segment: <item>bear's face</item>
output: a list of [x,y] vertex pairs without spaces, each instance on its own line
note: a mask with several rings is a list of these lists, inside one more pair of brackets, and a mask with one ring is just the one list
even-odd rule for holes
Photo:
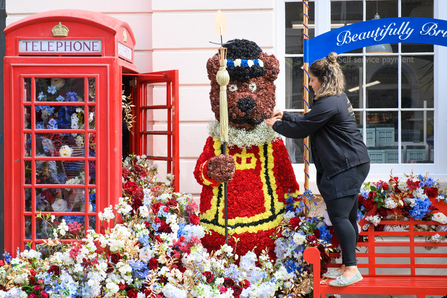
[[[264,120],[272,117],[275,105],[275,87],[274,82],[279,72],[279,62],[274,56],[261,53],[258,58],[263,61],[264,66],[266,70],[263,76],[248,78],[245,80],[236,80],[231,78],[227,87],[227,97],[229,125],[239,128],[244,128],[248,130],[254,129],[257,125],[263,122]],[[216,80],[216,74],[219,69],[219,64],[218,57],[214,56],[208,60],[207,66],[208,72],[208,76],[211,82],[211,86],[210,97],[212,109],[218,121],[220,117],[220,86]]]

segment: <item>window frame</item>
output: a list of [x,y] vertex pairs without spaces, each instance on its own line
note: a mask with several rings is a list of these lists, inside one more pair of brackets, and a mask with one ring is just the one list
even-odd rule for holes
[[[447,114],[440,111],[447,111],[447,100],[443,100],[442,95],[447,94],[447,84],[437,84],[447,79],[447,68],[438,66],[443,65],[447,65],[447,47],[444,47],[435,45],[433,54],[434,58],[434,104],[433,108],[434,112],[434,163],[430,164],[371,164],[371,168],[367,181],[388,180],[392,170],[393,175],[398,175],[402,173],[411,173],[424,174],[429,172],[431,177],[436,179],[447,178],[447,157],[442,152],[442,148],[447,147],[447,138],[440,135],[442,131],[447,131]],[[285,53],[285,3],[293,2],[298,3],[302,3],[302,1],[296,0],[277,0],[278,14],[278,20],[277,51],[280,65],[285,65],[286,57],[297,56],[299,57],[303,55],[289,55]],[[310,0],[309,2],[315,2],[315,37],[330,30],[331,16],[331,0],[322,0],[314,1]],[[304,109],[298,110],[293,110],[285,109],[286,78],[284,72],[281,72],[277,80],[277,108],[289,111],[304,111]],[[447,1],[434,0],[434,19],[447,19]],[[297,179],[301,184],[304,179],[304,163],[295,163],[293,166]],[[316,173],[315,168],[312,164],[309,168],[310,181],[310,187],[313,192],[316,188]],[[365,57],[371,56],[362,51],[362,53],[339,54],[341,55]],[[398,57],[402,57],[416,55],[419,53],[403,53],[399,52],[392,55]],[[398,77],[399,97],[401,96],[401,70]],[[398,3],[398,16],[401,17],[401,0],[396,0]],[[366,5],[363,5],[363,19],[365,22],[366,12]],[[354,109],[357,111],[361,110],[366,117],[366,111],[363,107],[362,109]],[[399,59],[399,71],[401,68],[401,59]],[[364,141],[366,141],[366,134],[364,134]],[[400,50],[401,44],[398,45]],[[362,1],[366,4],[366,0]]]

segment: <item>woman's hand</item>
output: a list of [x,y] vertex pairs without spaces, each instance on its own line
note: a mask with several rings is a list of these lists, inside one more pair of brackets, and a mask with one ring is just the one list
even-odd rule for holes
[[273,117],[279,120],[281,120],[283,116],[283,112],[282,111],[278,109],[278,110],[275,111]]
[[266,119],[266,124],[271,127],[272,127],[274,123],[278,120],[278,119],[274,117],[272,118]]

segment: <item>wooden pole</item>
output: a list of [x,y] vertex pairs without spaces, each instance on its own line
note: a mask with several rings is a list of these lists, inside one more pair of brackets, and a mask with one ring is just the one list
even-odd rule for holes
[[[308,71],[309,69],[309,64],[306,58],[308,54],[308,47],[306,46],[309,39],[308,32],[308,21],[309,17],[308,13],[309,9],[308,0],[303,0],[303,43],[304,47],[303,52],[304,56],[303,61],[303,95],[303,99],[304,113],[307,113],[309,110],[309,85],[308,87],[309,75]],[[309,188],[309,137],[307,137],[303,140],[304,150],[303,158],[304,160],[304,187],[306,192]],[[308,208],[309,202],[304,202]]]

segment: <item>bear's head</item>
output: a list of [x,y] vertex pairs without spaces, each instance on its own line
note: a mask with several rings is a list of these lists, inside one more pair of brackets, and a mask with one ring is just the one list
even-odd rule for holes
[[[229,125],[239,128],[243,128],[250,130],[254,128],[265,120],[272,117],[275,105],[275,86],[274,82],[279,74],[279,62],[274,55],[269,55],[263,52],[255,42],[243,39],[236,39],[228,42],[225,46],[227,49],[227,69],[229,73],[230,79],[227,89],[228,115]],[[208,78],[211,80],[211,86],[210,97],[212,110],[215,114],[216,119],[219,120],[220,115],[219,108],[220,85],[216,82],[216,75],[220,66],[218,56],[216,55],[208,60],[207,65]]]

